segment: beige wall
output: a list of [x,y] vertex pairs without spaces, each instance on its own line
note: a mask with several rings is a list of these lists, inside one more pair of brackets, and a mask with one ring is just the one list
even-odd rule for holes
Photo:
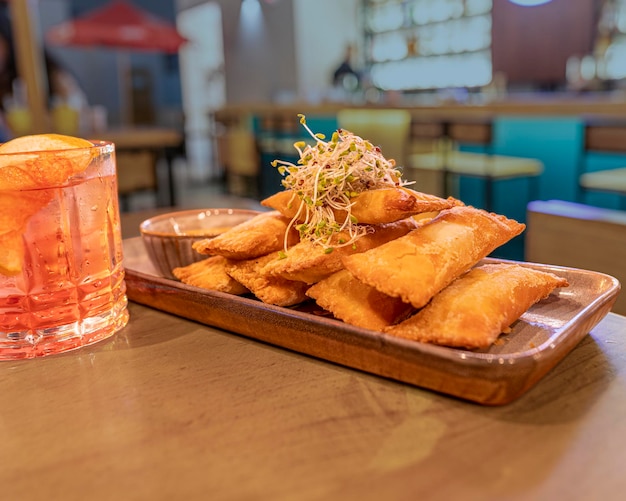
[[[361,36],[359,32],[359,0],[295,0],[294,5],[294,16],[297,69],[299,95],[309,100],[315,101],[322,98],[328,98],[329,87],[332,75],[335,69],[341,62],[348,44],[359,45]],[[358,60],[364,56],[356,52],[355,61],[358,68]]]
[[[340,62],[346,43],[356,42],[358,37],[357,10],[358,0],[260,0],[262,11],[262,20],[256,32],[242,29],[240,22],[241,0],[212,0],[219,4],[222,10],[225,55],[226,95],[228,104],[294,100],[300,98],[317,99],[327,93],[331,73]],[[177,12],[203,3],[207,0],[176,0]]]
[[[229,104],[237,104],[251,102],[262,102],[272,99],[281,93],[297,93],[296,80],[292,0],[281,0],[269,3],[261,1],[262,14],[259,23],[252,27],[242,27],[240,14],[242,5],[241,0],[213,0],[219,4],[222,11],[226,86],[226,99]],[[196,0],[180,0],[176,3],[178,11],[188,7],[198,5],[205,2]]]

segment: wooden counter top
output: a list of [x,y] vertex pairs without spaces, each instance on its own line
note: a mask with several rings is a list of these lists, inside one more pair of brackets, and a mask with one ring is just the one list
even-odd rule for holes
[[217,121],[227,125],[235,124],[252,115],[271,118],[276,121],[275,126],[279,129],[288,123],[292,127],[297,124],[298,114],[304,114],[309,117],[316,116],[335,115],[340,109],[353,107],[386,108],[400,108],[408,110],[411,114],[411,137],[417,139],[438,139],[446,136],[456,141],[478,144],[487,144],[491,142],[493,119],[499,116],[577,116],[585,125],[585,142],[584,146],[586,150],[617,152],[622,153],[626,151],[626,97],[622,99],[603,97],[594,98],[581,96],[580,98],[506,100],[481,104],[460,104],[442,103],[437,105],[387,104],[367,104],[357,105],[346,103],[326,103],[315,105],[308,103],[298,103],[287,105],[259,104],[247,105],[229,105],[215,112],[214,116]]
[[527,394],[508,406],[493,408],[465,402],[310,358],[131,303],[129,325],[110,340],[72,352],[41,359],[0,363],[0,476],[3,500],[216,499],[328,500],[341,499],[517,499],[618,500],[626,487],[623,471],[626,451],[626,317],[610,314],[551,372]]
[[183,137],[181,133],[175,129],[155,127],[127,127],[123,128],[110,129],[92,134],[101,140],[106,140],[115,143],[117,149],[152,149],[175,148],[180,147],[183,141]]
[[249,103],[238,105],[228,105],[214,113],[216,119],[227,123],[251,114],[268,115],[297,119],[297,114],[303,113],[308,116],[334,114],[340,109],[354,107],[385,108],[400,108],[409,110],[415,119],[426,121],[452,117],[456,120],[463,119],[479,120],[501,114],[516,115],[569,115],[592,116],[600,118],[624,118],[626,114],[626,96],[608,95],[590,95],[570,96],[539,94],[535,97],[531,96],[520,98],[512,96],[506,99],[482,103],[455,103],[451,102],[429,103],[413,103],[409,101],[371,104],[335,103],[331,102],[315,104],[300,102],[286,104],[264,103]]

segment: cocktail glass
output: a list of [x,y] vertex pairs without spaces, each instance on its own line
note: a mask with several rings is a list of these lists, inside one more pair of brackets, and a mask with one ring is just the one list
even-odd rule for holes
[[0,145],[0,360],[30,358],[64,352],[108,338],[128,323],[128,316],[119,215],[114,144],[106,142],[88,142],[77,139],[78,148],[71,142],[64,149],[20,152],[10,148],[7,154]]

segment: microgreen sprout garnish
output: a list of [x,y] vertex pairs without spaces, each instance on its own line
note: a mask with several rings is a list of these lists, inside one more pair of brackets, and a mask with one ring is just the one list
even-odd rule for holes
[[[345,129],[336,130],[329,141],[325,141],[325,135],[313,133],[306,123],[305,115],[299,114],[300,123],[314,140],[314,144],[308,144],[304,141],[299,141],[293,144],[300,157],[296,164],[276,159],[272,163],[283,177],[282,185],[293,192],[292,206],[299,203],[297,212],[290,225],[295,227],[299,232],[301,240],[308,240],[321,244],[329,253],[335,247],[353,245],[356,240],[368,232],[368,227],[360,224],[351,212],[353,201],[362,191],[403,186],[410,184],[401,179],[401,173],[392,159],[386,159],[378,147]],[[345,221],[336,221],[334,211],[346,211]],[[285,239],[285,252],[287,247]]]

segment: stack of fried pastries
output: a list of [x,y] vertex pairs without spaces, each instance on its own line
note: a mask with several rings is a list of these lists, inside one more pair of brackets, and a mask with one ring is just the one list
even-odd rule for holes
[[[566,280],[549,273],[516,264],[479,265],[480,261],[497,248],[523,232],[526,226],[504,216],[465,205],[453,198],[445,199],[403,188],[370,191],[356,197],[351,213],[359,215],[358,223],[367,225],[369,231],[352,245],[327,248],[311,241],[300,241],[292,221],[297,215],[296,200],[287,190],[264,200],[262,204],[274,210],[264,212],[218,236],[195,243],[195,250],[211,257],[186,267],[173,269],[173,274],[185,284],[232,294],[251,294],[266,303],[281,306],[292,306],[312,299],[323,309],[346,323],[417,341],[471,349],[488,347],[534,304],[550,295],[554,289],[568,285]],[[333,237],[337,243],[348,237],[339,233]]]

